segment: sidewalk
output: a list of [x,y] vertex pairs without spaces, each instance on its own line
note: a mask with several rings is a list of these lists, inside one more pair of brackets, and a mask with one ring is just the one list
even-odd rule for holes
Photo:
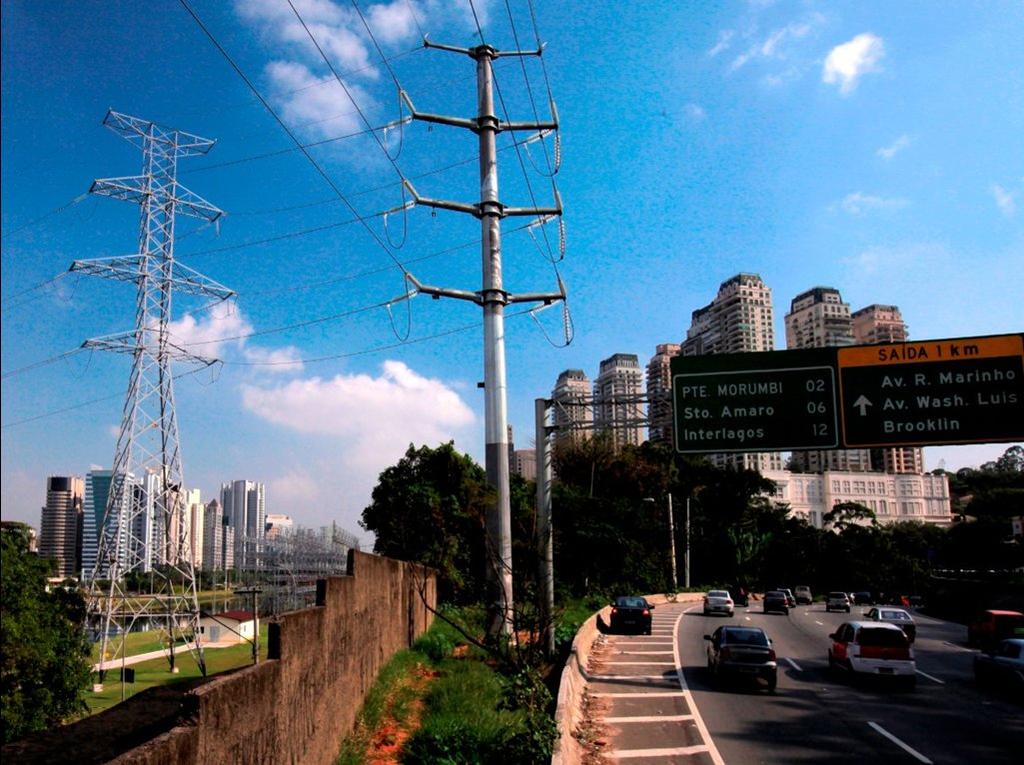
[[[118,668],[122,666],[129,666],[149,660],[166,657],[166,649],[128,656],[123,659],[118,658],[97,663],[92,666],[93,671],[98,671]],[[231,647],[239,643],[203,643],[203,650]],[[190,647],[187,643],[175,647],[173,653],[177,654],[188,651]]]

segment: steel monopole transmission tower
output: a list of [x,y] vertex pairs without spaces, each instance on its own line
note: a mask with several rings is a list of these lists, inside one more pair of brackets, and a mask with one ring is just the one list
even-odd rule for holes
[[[216,360],[196,356],[175,342],[169,331],[174,292],[221,301],[234,295],[231,290],[174,261],[175,216],[182,214],[214,223],[223,212],[176,182],[178,158],[207,154],[214,141],[110,110],[103,124],[143,150],[142,175],[96,180],[89,191],[138,204],[141,209],[138,253],[118,257],[75,261],[69,270],[136,284],[135,325],[133,330],[86,341],[83,347],[128,354],[132,363],[103,518],[99,528],[96,562],[90,576],[88,607],[91,628],[99,632],[104,660],[124,657],[124,638],[142,619],[166,631],[169,666],[175,670],[174,645],[180,641],[187,643],[204,675],[205,668],[199,636],[199,614],[193,552],[189,543],[189,520],[184,507],[184,474],[174,400],[172,361],[209,366]],[[136,583],[147,572],[145,592]],[[107,650],[113,635],[120,635],[112,651]]]

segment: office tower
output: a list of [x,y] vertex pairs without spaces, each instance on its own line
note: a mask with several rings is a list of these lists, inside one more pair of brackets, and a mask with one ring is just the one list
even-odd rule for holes
[[527,480],[536,480],[537,475],[536,454],[535,449],[520,449],[515,451],[511,471]]
[[[125,544],[117,548],[122,551],[119,566],[123,571],[128,559],[127,529],[121,529],[119,523],[121,512],[127,510],[127,504],[130,498],[129,490],[138,482],[130,474],[125,480],[128,485],[122,495],[123,508],[111,507],[109,525],[104,527],[104,522],[113,474],[111,470],[93,470],[86,475],[84,488],[82,548],[82,579],[89,580],[97,564],[98,542],[101,534],[108,533],[112,546],[116,537],[122,533],[125,537]],[[105,564],[98,572],[100,578],[106,577],[108,573]]]
[[[758,274],[740,273],[721,283],[715,299],[705,307],[693,311],[691,323],[681,349],[682,356],[770,351],[774,349],[774,317],[771,291]],[[718,467],[730,467],[763,471],[782,469],[781,454],[777,452],[710,454],[706,457]]]
[[46,502],[41,511],[39,546],[39,557],[55,559],[57,565],[53,575],[63,578],[77,576],[81,567],[83,516],[84,484],[82,478],[77,476],[51,476],[47,478]]
[[706,306],[692,312],[691,324],[681,350],[683,356],[731,353],[768,351],[774,349],[774,318],[771,291],[758,274],[740,273],[721,283],[716,298]]
[[265,537],[265,484],[246,480],[237,480],[222,484],[221,491],[221,505],[226,524],[232,528],[234,536],[234,564],[242,570],[250,570],[256,567],[256,555],[260,542]]
[[634,354],[616,353],[600,362],[599,374],[594,383],[594,424],[596,433],[608,433],[616,449],[628,444],[639,446],[643,440],[644,413],[641,401],[643,386],[638,356]]
[[673,447],[673,412],[671,396],[671,378],[670,363],[672,358],[680,354],[681,344],[658,344],[656,348],[656,352],[647,365],[646,380],[648,402],[649,436],[650,441]]
[[[854,339],[857,344],[904,342],[908,339],[908,329],[897,306],[873,304],[852,313]],[[909,473],[920,474],[924,472],[923,450],[919,447],[896,447],[872,450],[871,456],[874,469],[890,473]]]
[[[839,290],[831,287],[817,286],[798,295],[791,302],[790,312],[785,315],[787,348],[792,349],[848,346],[854,343],[853,321],[848,303],[843,302]],[[818,473],[826,471],[855,472],[866,472],[872,469],[870,450],[817,450],[792,452],[791,468],[797,472]]]
[[144,509],[132,520],[128,544],[129,565],[134,567],[137,560],[141,572],[150,572],[155,567],[162,567],[168,563],[166,547],[167,530],[157,512],[156,502],[159,489],[158,481],[159,475],[154,469],[148,469],[143,481],[133,481],[129,489],[135,497],[136,506]]
[[552,396],[554,415],[554,424],[557,428],[556,439],[560,441],[567,439],[575,444],[591,437],[593,428],[592,390],[590,381],[581,369],[566,369],[559,375]]

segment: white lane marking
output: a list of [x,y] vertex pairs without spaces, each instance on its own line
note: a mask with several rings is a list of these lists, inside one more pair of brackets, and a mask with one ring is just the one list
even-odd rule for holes
[[663,722],[678,722],[692,720],[693,715],[651,715],[647,716],[608,717],[600,719],[602,723],[640,723]]
[[684,756],[707,752],[714,758],[716,751],[700,744],[695,746],[672,748],[625,750],[612,750],[604,753],[608,758],[615,759],[623,759],[657,757]]
[[636,666],[640,665],[653,666],[675,666],[674,662],[670,661],[625,661],[607,660],[602,662],[602,664],[611,665],[627,665]]
[[623,650],[618,652],[621,655],[671,655],[673,651],[652,651],[630,650]]
[[785,661],[789,663],[794,669],[798,671],[802,671],[802,668],[792,659],[788,657],[785,657]]
[[630,698],[649,697],[685,697],[687,692],[673,691],[628,692],[592,692],[588,691],[588,696],[599,697]]
[[921,669],[915,669],[917,673],[930,680],[941,685],[945,685],[945,681],[931,675],[920,670]]
[[609,645],[616,647],[634,645],[647,647],[661,645],[666,645],[670,646],[673,644],[669,641],[647,641],[641,642],[625,641],[621,642],[609,641]]
[[824,626],[822,621],[815,620],[815,623],[820,626]]
[[656,675],[615,675],[593,674],[589,674],[589,681],[596,682],[615,680],[658,680],[671,681],[677,673],[673,672]]
[[899,746],[908,753],[919,761],[928,765],[932,765],[933,761],[926,757],[874,722],[868,721],[868,725]]
[[974,649],[968,648],[952,643],[948,641],[943,641],[943,644],[952,648],[965,652],[974,653],[975,651]]
[[[702,739],[706,744],[706,750],[715,765],[725,765],[724,761],[719,752],[698,710],[695,700],[691,693],[688,700],[689,705],[693,714],[694,720]],[[675,662],[677,667],[676,676],[682,691],[686,694],[689,690],[686,683],[679,653],[679,630],[684,614],[693,609],[689,609],[677,618],[675,626],[676,637],[674,642]],[[702,746],[699,751],[706,751]]]

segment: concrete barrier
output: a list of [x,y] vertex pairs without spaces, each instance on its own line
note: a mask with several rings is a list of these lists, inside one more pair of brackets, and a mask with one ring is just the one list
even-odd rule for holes
[[[606,606],[589,617],[581,626],[574,638],[569,656],[561,676],[555,714],[558,736],[552,758],[552,765],[578,765],[583,762],[584,748],[574,734],[582,721],[584,693],[590,676],[587,670],[592,647],[599,634],[598,623],[599,617],[607,624],[610,619],[610,607]],[[647,600],[655,606],[671,602],[700,602],[704,593],[681,593],[672,598],[663,594],[647,595]]]

